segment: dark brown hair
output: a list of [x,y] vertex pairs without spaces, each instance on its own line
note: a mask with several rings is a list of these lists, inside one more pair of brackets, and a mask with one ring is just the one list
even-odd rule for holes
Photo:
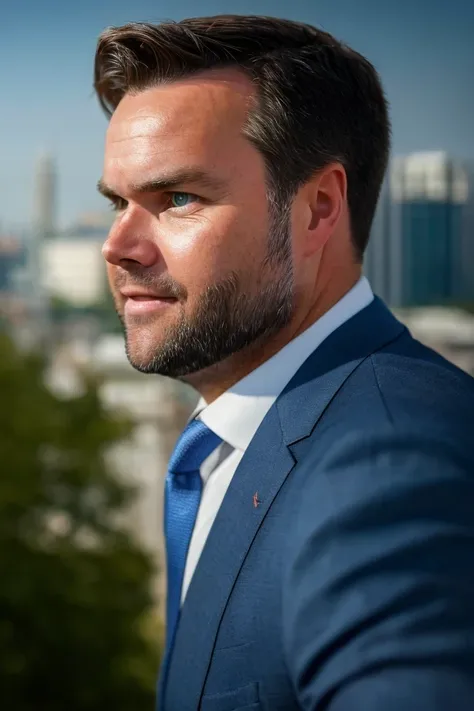
[[221,15],[157,24],[135,23],[105,30],[99,37],[95,60],[94,86],[103,109],[110,116],[126,93],[138,91],[208,69],[235,66],[251,78],[257,93],[257,104],[249,114],[244,133],[263,155],[266,164],[272,201],[281,206],[287,204],[297,191],[315,172],[331,162],[342,162],[347,174],[352,237],[357,257],[360,261],[367,243],[380,190],[387,164],[390,139],[390,127],[386,100],[377,72],[369,61],[327,33],[305,24],[262,16]]

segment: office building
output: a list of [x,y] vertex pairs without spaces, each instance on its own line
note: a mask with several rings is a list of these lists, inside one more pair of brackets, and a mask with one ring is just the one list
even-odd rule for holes
[[468,176],[463,166],[443,152],[426,152],[395,158],[380,200],[367,254],[366,271],[375,291],[392,306],[408,307],[463,303],[467,294],[465,257],[466,251],[465,226],[465,213],[468,197]]
[[43,243],[41,257],[41,286],[49,297],[57,297],[77,307],[86,307],[97,303],[104,295],[106,288],[106,275],[105,264],[101,251],[104,239],[101,235],[91,236],[86,239],[82,236],[71,236],[65,237],[58,237],[53,240],[48,240]]
[[474,164],[472,163],[467,167],[468,173],[468,187],[469,191],[468,198],[463,214],[463,238],[462,258],[463,280],[466,302],[474,307]]

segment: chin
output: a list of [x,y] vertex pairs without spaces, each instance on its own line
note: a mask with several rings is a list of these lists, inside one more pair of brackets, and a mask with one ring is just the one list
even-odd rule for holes
[[125,346],[127,358],[132,367],[141,372],[153,372],[150,370],[153,366],[154,362],[154,355],[156,351],[156,347],[154,348],[147,346],[144,339],[137,338],[135,333],[135,338],[130,338],[127,332]]

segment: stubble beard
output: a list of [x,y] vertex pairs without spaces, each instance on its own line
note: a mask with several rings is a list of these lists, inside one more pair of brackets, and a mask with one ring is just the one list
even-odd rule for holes
[[294,310],[294,297],[289,220],[288,211],[280,210],[278,224],[274,217],[269,250],[258,276],[258,285],[252,284],[252,294],[245,295],[245,282],[249,283],[252,279],[233,272],[219,282],[212,285],[202,294],[192,315],[186,314],[183,305],[178,322],[166,329],[153,353],[145,359],[133,355],[130,337],[123,319],[119,316],[124,326],[127,357],[132,366],[141,373],[158,374],[176,379],[182,379],[218,364],[233,355],[250,348],[257,349],[290,323]]

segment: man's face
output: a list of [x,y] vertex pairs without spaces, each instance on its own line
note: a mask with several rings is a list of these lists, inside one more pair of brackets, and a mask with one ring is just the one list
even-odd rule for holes
[[[242,134],[252,93],[250,82],[233,71],[201,75],[124,97],[113,115],[107,133],[102,191],[117,205],[117,217],[103,249],[116,308],[124,325],[129,362],[138,369],[179,378],[205,369],[254,344],[264,341],[289,323],[293,312],[291,253],[288,218],[269,213],[265,167],[261,155]],[[269,244],[273,238],[288,248],[269,260]]]

